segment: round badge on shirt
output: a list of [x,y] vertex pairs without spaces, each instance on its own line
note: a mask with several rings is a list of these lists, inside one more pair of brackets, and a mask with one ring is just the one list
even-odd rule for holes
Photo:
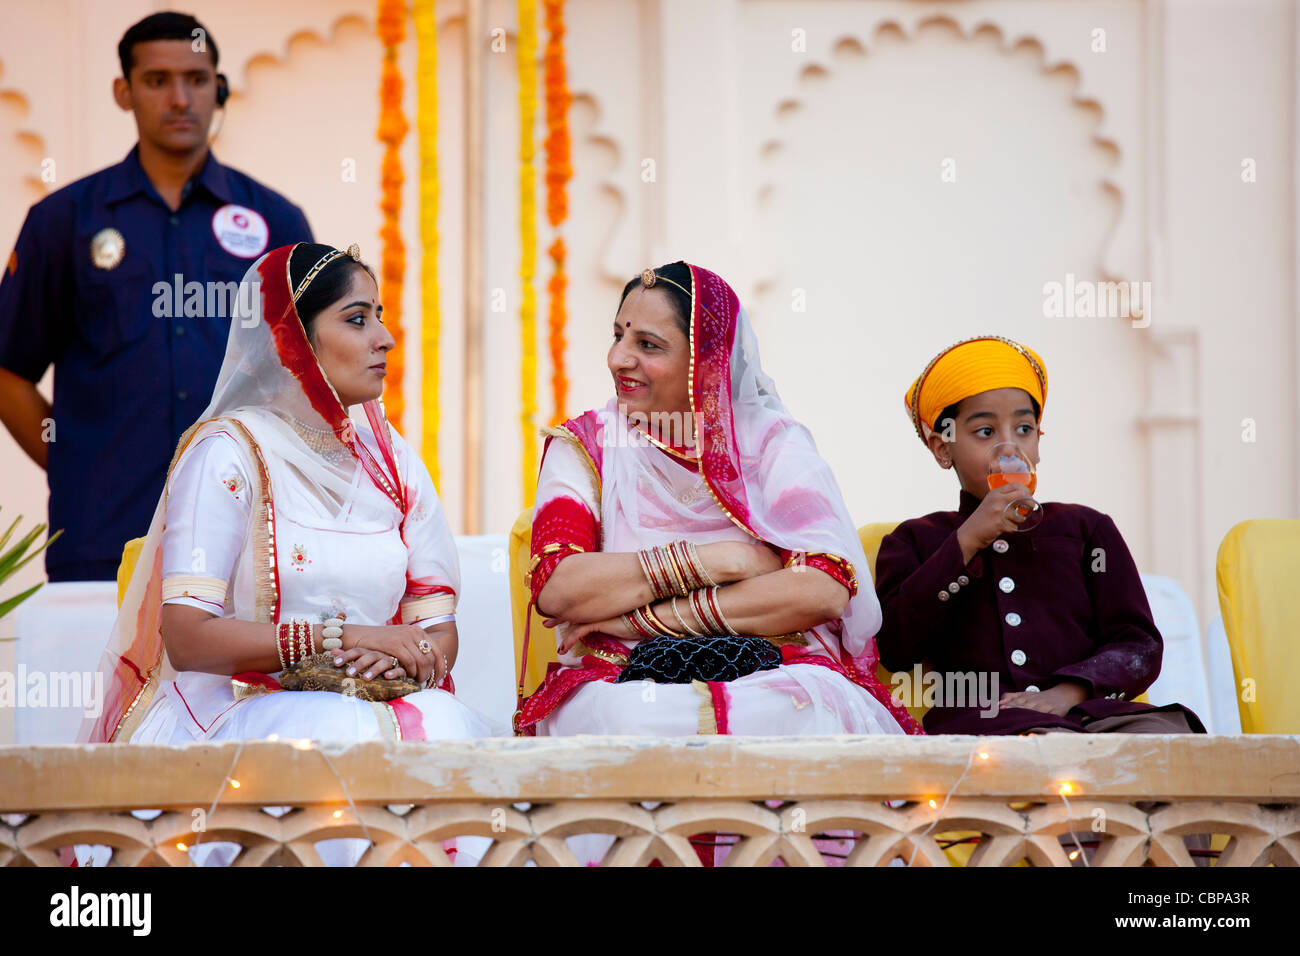
[[121,233],[115,228],[108,227],[98,231],[91,240],[90,254],[92,262],[96,267],[102,270],[111,270],[117,267],[123,259],[125,252],[125,240]]
[[269,239],[269,228],[264,218],[257,212],[249,208],[233,204],[226,204],[215,212],[212,221],[212,228],[217,241],[225,251],[238,257],[250,259],[260,256],[266,249]]

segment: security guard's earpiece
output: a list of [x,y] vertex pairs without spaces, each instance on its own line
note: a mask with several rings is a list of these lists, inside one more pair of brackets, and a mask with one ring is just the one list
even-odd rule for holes
[[228,80],[224,73],[216,73],[216,106],[223,109],[230,95]]

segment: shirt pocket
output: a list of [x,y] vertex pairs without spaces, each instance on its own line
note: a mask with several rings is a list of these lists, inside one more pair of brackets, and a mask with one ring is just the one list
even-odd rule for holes
[[[154,314],[154,276],[147,261],[140,257],[132,259],[128,257],[112,270],[99,269],[89,262],[77,267],[74,313],[77,329],[90,348],[92,366],[98,366],[146,335],[157,319]],[[168,286],[166,295],[170,300],[171,290]]]
[[202,327],[193,329],[208,346],[224,352],[232,322],[237,321],[237,316],[243,316],[246,323],[254,303],[251,298],[257,291],[255,287],[241,293],[241,283],[253,260],[238,259],[220,250],[210,250],[204,255],[205,307],[202,319],[192,318],[185,320],[191,323],[202,323]]

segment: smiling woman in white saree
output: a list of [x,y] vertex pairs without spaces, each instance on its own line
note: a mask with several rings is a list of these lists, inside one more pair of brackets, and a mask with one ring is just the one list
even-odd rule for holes
[[865,568],[864,554],[834,478],[805,427],[791,416],[760,363],[756,338],[734,291],[720,276],[694,265],[674,262],[626,284],[607,361],[618,397],[550,431],[536,492],[530,580],[534,603],[558,627],[559,664],[516,714],[516,730],[541,734],[900,734],[921,729],[876,678],[875,635],[881,612]]

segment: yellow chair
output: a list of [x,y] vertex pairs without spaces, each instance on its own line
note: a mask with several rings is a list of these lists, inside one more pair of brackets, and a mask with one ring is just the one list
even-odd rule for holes
[[1300,520],[1264,519],[1241,522],[1229,531],[1217,550],[1217,583],[1220,606],[1234,669],[1242,731],[1248,733],[1300,734],[1300,695],[1295,694],[1293,684],[1300,675],[1300,643],[1296,639],[1295,588],[1300,575]]
[[124,546],[122,557],[117,574],[117,603],[120,608],[145,539],[144,537],[130,539]]
[[[876,580],[876,564],[883,537],[893,531],[898,522],[875,522],[858,527],[858,534],[867,559],[871,583]],[[876,678],[886,687],[892,687],[893,673],[879,665]],[[923,706],[907,706],[910,715],[919,722],[928,709]],[[860,585],[865,583],[860,580]]]
[[[532,508],[521,511],[511,531],[509,542],[509,575],[514,637],[514,666],[518,682],[525,628],[525,616],[528,612],[531,595],[525,581],[530,561]],[[545,677],[549,663],[558,661],[554,630],[543,626],[543,617],[534,610],[530,630],[528,659],[524,684],[525,695],[531,694],[540,684]]]

